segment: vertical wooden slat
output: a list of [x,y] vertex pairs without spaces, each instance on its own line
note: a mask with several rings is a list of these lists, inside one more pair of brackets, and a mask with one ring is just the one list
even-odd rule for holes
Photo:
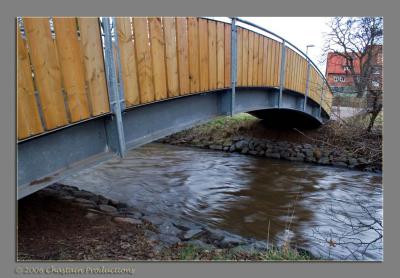
[[257,84],[255,85],[260,86],[262,85],[262,80],[263,62],[263,42],[264,42],[263,37],[262,35],[259,35],[259,40],[258,57],[258,69]]
[[195,93],[199,92],[200,85],[199,78],[200,80],[199,67],[199,49],[198,44],[199,46],[198,37],[198,18],[194,17],[188,17],[188,28],[189,50],[189,68],[190,90],[191,93]]
[[259,42],[259,38],[258,34],[254,33],[253,53],[253,71],[252,75],[253,77],[252,86],[257,86],[258,80],[258,55],[259,45],[258,47]]
[[275,42],[275,55],[276,63],[274,77],[275,82],[275,86],[279,86],[280,80],[280,73],[281,63],[280,63],[282,55],[281,56],[282,48],[281,46],[282,44],[276,41]]
[[56,17],[53,19],[56,35],[56,40],[63,81],[64,89],[67,95],[68,105],[71,117],[71,121],[74,122],[91,117],[90,116],[90,111],[85,88],[85,72],[79,40],[77,34],[76,18],[66,18]]
[[268,63],[267,70],[268,71],[267,76],[267,85],[270,86],[274,86],[273,80],[274,68],[275,64],[274,66],[275,59],[274,61],[273,46],[273,40],[269,39],[268,48],[268,55],[267,59]]
[[242,76],[243,68],[243,29],[239,27],[237,29],[237,86],[243,86],[243,80]]
[[84,60],[87,84],[89,93],[90,102],[92,106],[92,115],[94,116],[102,114],[110,111],[107,90],[105,71],[104,67],[103,52],[99,23],[99,18],[80,18],[78,19]]
[[231,28],[230,24],[224,24],[224,30],[225,34],[224,39],[224,53],[225,57],[224,76],[224,87],[226,88],[231,87]]
[[199,19],[199,44],[200,66],[200,90],[203,91],[207,91],[209,88],[209,64],[208,47],[209,49],[208,42],[208,20],[204,19]]
[[268,74],[268,63],[270,62],[268,59],[268,41],[269,41],[267,37],[263,37],[263,49],[262,68],[262,86],[267,86]]
[[156,100],[166,99],[168,95],[167,94],[166,64],[165,57],[165,46],[163,30],[160,17],[150,17],[148,18],[150,33],[151,48],[152,58],[153,72],[155,95]]
[[67,124],[68,122],[61,85],[61,73],[59,65],[57,62],[55,45],[51,36],[50,27],[48,18],[24,18],[25,29],[31,56],[31,60],[34,68],[36,84],[39,92],[40,99],[42,106],[45,123],[47,129],[51,129],[62,126]]
[[183,17],[176,17],[177,38],[178,60],[179,78],[179,82],[180,94],[182,95],[186,94],[190,91],[189,74],[188,39],[187,22],[187,18]]
[[216,42],[217,38],[216,29],[216,22],[212,20],[208,21],[208,31],[209,41],[208,39],[209,47],[209,83],[210,89],[216,89],[217,87],[217,49]]
[[151,102],[155,100],[154,88],[153,79],[153,69],[149,36],[148,23],[146,17],[133,17],[133,23],[134,37],[136,44],[135,44],[139,85],[140,91],[140,97],[141,103],[146,103]]
[[249,31],[245,29],[243,31],[243,49],[242,53],[243,57],[242,61],[243,65],[242,72],[242,82],[243,86],[248,86],[248,72],[249,66],[248,68],[249,52]]
[[166,51],[167,81],[168,89],[168,97],[174,97],[179,96],[179,81],[178,64],[177,53],[176,32],[176,28],[175,19],[172,17],[164,17],[163,20],[165,41]]
[[224,39],[225,35],[224,30],[224,23],[222,22],[217,22],[217,88],[219,89],[224,87],[224,79],[225,75],[224,70],[225,72],[224,65],[224,58],[225,60],[224,51]]
[[17,30],[17,101],[17,123],[18,127],[17,136],[19,140],[40,133],[44,131],[42,125],[39,114],[38,106],[36,102],[34,90],[34,84],[33,84],[31,67],[27,50],[19,30]]
[[118,39],[120,51],[121,72],[123,83],[126,106],[136,105],[140,103],[140,96],[137,72],[136,56],[135,52],[134,45],[131,22],[129,17],[116,17]]
[[249,31],[249,35],[248,58],[248,83],[247,81],[248,86],[252,86],[253,82],[253,76],[254,56],[253,58],[254,50],[254,35],[255,33],[251,31]]

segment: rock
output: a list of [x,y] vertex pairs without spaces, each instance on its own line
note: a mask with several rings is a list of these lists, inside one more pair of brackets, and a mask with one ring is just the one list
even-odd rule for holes
[[172,222],[168,221],[166,221],[164,222],[158,226],[158,228],[161,234],[171,235],[176,236],[181,233],[182,233],[182,230],[179,229],[174,226]]
[[206,243],[200,240],[196,239],[197,240],[193,240],[187,241],[187,244],[193,245],[198,247],[204,250],[213,250],[216,248],[213,245],[209,244]]
[[228,148],[227,146],[223,148],[223,151],[228,151],[229,150],[229,146]]
[[359,164],[368,164],[369,162],[364,158],[358,158],[357,160]]
[[249,151],[248,147],[244,147],[241,151],[242,154],[247,154]]
[[261,151],[258,151],[257,155],[260,156],[264,156],[265,152],[264,150],[259,150]]
[[96,203],[94,201],[86,199],[80,198],[75,198],[74,201],[75,202],[82,204],[87,204],[91,205],[96,206]]
[[358,164],[357,159],[353,158],[349,158],[348,163],[350,167],[353,167]]
[[228,248],[240,245],[241,244],[245,243],[245,241],[242,237],[235,235],[225,235],[223,239],[220,242],[220,246],[222,246],[224,248]]
[[329,158],[324,156],[325,157],[319,158],[321,159],[317,162],[320,164],[326,165],[331,163],[330,162]]
[[107,205],[109,201],[108,199],[100,195],[97,195],[98,199],[97,197],[97,204],[102,205]]
[[149,230],[145,230],[144,233],[145,237],[152,241],[154,241],[158,240],[158,234],[154,232]]
[[347,163],[340,161],[335,161],[332,163],[334,166],[343,167],[347,167]]
[[158,216],[152,215],[147,215],[141,218],[155,225],[159,225],[164,222],[164,219]]
[[223,146],[221,145],[212,144],[214,145],[210,145],[209,148],[213,150],[222,150],[223,148]]
[[223,239],[225,234],[224,232],[220,230],[207,228],[206,230],[207,234],[207,236],[211,242],[215,241],[219,241]]
[[95,220],[99,218],[100,216],[101,215],[92,212],[88,212],[85,216],[85,218],[89,219],[90,220]]
[[182,235],[183,240],[188,240],[194,238],[196,238],[200,236],[204,233],[204,230],[200,229],[193,229],[186,231],[183,235],[183,237]]
[[119,223],[121,223],[126,224],[124,223],[139,225],[143,224],[144,223],[140,220],[128,217],[115,217],[113,218],[114,222]]
[[248,147],[248,142],[245,140],[241,140],[235,143],[235,149],[239,151],[241,151],[243,148]]
[[109,205],[99,205],[99,209],[104,212],[109,213],[116,213],[117,211],[118,210],[114,207]]
[[76,191],[72,194],[75,196],[79,198],[88,199],[93,201],[96,202],[98,198],[97,195],[94,194],[90,192],[86,191]]
[[229,149],[230,152],[234,152],[236,149],[234,144],[230,146]]
[[172,235],[162,234],[161,234],[158,236],[158,240],[163,243],[168,245],[172,245],[182,241],[177,237]]
[[321,157],[321,150],[319,148],[315,148],[313,152],[313,154],[314,158],[318,161]]
[[66,196],[62,196],[58,199],[65,201],[71,201],[75,199],[74,197],[69,195],[64,195]]
[[249,150],[249,154],[254,155],[254,156],[258,154],[259,153],[255,150],[251,150],[250,152]]

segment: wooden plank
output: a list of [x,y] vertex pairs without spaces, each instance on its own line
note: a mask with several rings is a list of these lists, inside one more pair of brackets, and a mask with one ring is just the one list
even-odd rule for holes
[[252,86],[257,86],[258,80],[258,62],[259,38],[258,34],[254,33],[254,37],[253,52],[253,71],[252,75],[253,77]]
[[282,55],[281,52],[282,52],[282,48],[281,43],[275,41],[275,54],[276,64],[274,74],[274,80],[275,86],[279,86],[280,84],[280,73],[281,63],[280,63]]
[[269,41],[267,37],[263,37],[263,49],[262,68],[262,78],[261,85],[263,86],[267,86],[268,78],[268,62],[269,64],[268,55],[268,43]]
[[153,72],[155,95],[155,99],[158,100],[166,99],[168,97],[167,90],[166,66],[165,51],[165,46],[163,30],[160,17],[149,17],[148,20],[150,32],[151,49],[152,57]]
[[273,85],[273,72],[274,66],[273,61],[274,63],[273,50],[273,40],[269,39],[268,40],[268,47],[267,66],[267,85],[272,87]]
[[127,107],[139,104],[140,102],[140,96],[138,79],[137,72],[137,68],[135,51],[133,38],[131,21],[129,17],[116,17],[117,28],[118,40],[120,50],[121,72],[123,82],[125,102]]
[[260,86],[262,85],[262,81],[263,63],[263,56],[264,58],[263,49],[264,51],[263,44],[264,40],[262,35],[259,35],[259,41],[258,58],[258,69],[257,84],[255,85]]
[[210,20],[208,23],[208,32],[209,40],[208,38],[209,52],[209,85],[210,89],[216,89],[217,87],[217,47],[216,43],[217,38],[216,29],[216,22]]
[[140,94],[140,99],[141,103],[146,103],[151,102],[155,100],[154,86],[153,79],[153,69],[149,36],[148,23],[146,17],[133,17],[133,26],[135,45],[137,64],[138,78],[139,82]]
[[40,133],[44,131],[40,118],[38,106],[36,102],[30,62],[28,52],[25,44],[21,36],[21,32],[17,29],[17,105],[17,135],[18,139],[23,139]]
[[177,17],[176,20],[177,35],[176,40],[177,38],[178,59],[179,81],[180,95],[184,95],[190,92],[189,73],[188,41],[187,22],[187,18],[183,17]]
[[35,79],[42,107],[45,124],[47,129],[51,129],[68,124],[67,114],[62,93],[61,82],[61,73],[59,64],[57,62],[55,45],[51,36],[49,21],[49,18],[24,18],[25,29],[31,56],[31,61],[35,71]]
[[225,35],[224,28],[224,23],[222,22],[217,22],[217,41],[216,45],[217,49],[217,89],[224,88],[224,79],[225,75],[224,62],[225,57],[224,54],[224,39]]
[[249,47],[249,31],[245,29],[243,31],[243,57],[242,62],[243,66],[242,71],[242,84],[243,86],[247,86],[248,84],[248,69]]
[[80,45],[77,34],[76,18],[58,17],[54,17],[53,19],[56,36],[56,42],[61,70],[64,90],[67,96],[68,105],[72,123],[80,120],[90,118],[90,111],[85,86],[85,72]]
[[224,87],[227,88],[231,87],[231,28],[230,24],[224,24],[225,37],[224,38],[224,44],[225,50],[224,48],[224,53],[225,59],[224,57],[225,62],[224,69]]
[[209,49],[208,42],[208,20],[204,19],[199,19],[199,44],[200,66],[200,90],[203,91],[207,91],[209,88],[209,64],[208,47]]
[[86,74],[86,81],[88,88],[93,117],[110,111],[105,72],[103,54],[103,50],[100,33],[99,20],[98,18],[91,18],[87,17],[83,18],[79,17],[78,20],[83,54]]
[[179,83],[178,62],[177,53],[176,32],[176,28],[175,19],[172,17],[163,17],[164,35],[165,37],[166,55],[167,83],[168,93],[168,97],[174,97],[179,96]]
[[243,86],[243,73],[242,75],[243,69],[243,29],[239,27],[237,27],[237,86]]
[[194,17],[188,17],[188,28],[189,50],[189,68],[190,90],[191,93],[198,93],[200,89],[199,82],[200,77],[199,68],[199,57],[198,22],[198,18]]
[[254,32],[250,31],[249,30],[249,35],[248,58],[248,83],[247,81],[248,86],[252,86],[253,82],[253,67],[254,63],[253,63],[254,43]]

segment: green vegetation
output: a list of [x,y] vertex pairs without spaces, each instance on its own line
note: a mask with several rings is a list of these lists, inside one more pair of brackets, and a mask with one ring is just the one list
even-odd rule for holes
[[163,250],[162,256],[175,260],[184,260],[195,261],[199,260],[206,261],[307,261],[316,259],[308,254],[299,252],[295,249],[287,248],[284,247],[280,249],[274,248],[264,252],[253,249],[250,249],[245,246],[238,246],[233,248],[217,249],[212,247],[208,248],[203,248],[199,246],[190,244],[185,244],[185,245]]

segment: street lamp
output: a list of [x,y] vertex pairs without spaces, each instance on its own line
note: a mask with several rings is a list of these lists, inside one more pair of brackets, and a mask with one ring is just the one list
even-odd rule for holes
[[306,48],[306,54],[308,57],[308,49],[311,47],[315,47],[315,45],[311,44],[309,45],[307,45]]

